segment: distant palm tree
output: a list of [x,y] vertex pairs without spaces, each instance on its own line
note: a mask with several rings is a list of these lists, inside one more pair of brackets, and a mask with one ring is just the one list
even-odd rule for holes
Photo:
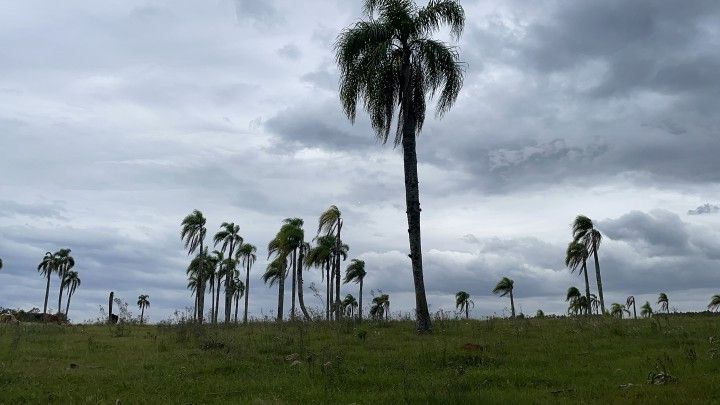
[[350,318],[354,318],[355,312],[355,308],[359,307],[356,299],[351,294],[347,294],[341,303],[343,313]]
[[235,310],[234,321],[237,325],[238,321],[238,316],[239,302],[241,298],[245,295],[245,285],[239,278],[239,274],[236,274],[233,280],[232,286],[233,288],[233,297],[235,301]]
[[65,285],[65,279],[69,271],[74,267],[75,263],[74,258],[70,254],[72,249],[61,249],[55,253],[56,259],[56,270],[60,279],[60,284],[58,300],[58,313],[62,313],[61,309],[62,305],[62,297]]
[[536,313],[536,318],[544,318],[545,316],[544,312],[540,309],[538,309]]
[[[269,255],[275,254],[279,257],[282,256],[288,261],[289,269],[291,273],[291,296],[290,315],[291,319],[295,319],[296,313],[295,305],[296,301],[296,296],[302,296],[302,264],[298,259],[298,254],[303,255],[303,250],[306,246],[304,239],[304,232],[303,228],[304,222],[301,218],[286,218],[278,233],[268,246]],[[310,317],[304,304],[304,295],[300,302],[301,310],[305,319],[309,321]]]
[[712,311],[717,311],[720,307],[720,293],[716,295],[712,296],[710,303],[707,308]]
[[141,314],[140,323],[143,324],[144,320],[144,309],[150,306],[149,295],[143,294],[138,297],[137,305],[141,310]]
[[283,317],[284,284],[284,281],[287,275],[287,263],[286,258],[282,256],[278,256],[275,260],[271,261],[268,265],[265,272],[262,277],[264,282],[267,283],[269,282],[272,287],[276,282],[278,285],[278,300],[277,321],[282,321]]
[[621,304],[617,303],[613,303],[611,306],[610,315],[622,319],[625,312],[629,315],[630,313],[626,308],[626,307]]
[[581,314],[588,314],[588,309],[589,303],[586,296],[581,295],[576,299],[571,301],[568,309],[568,313],[576,315]]
[[[315,238],[316,245],[308,250],[307,254],[305,257],[305,267],[315,267],[320,269],[322,278],[326,281],[326,295],[325,300],[326,320],[330,319],[331,294],[330,275],[330,266],[333,259],[336,244],[334,235],[326,235]],[[325,273],[323,273],[323,266],[325,269]]]
[[666,311],[664,312],[669,313],[669,301],[668,296],[664,293],[660,293],[658,297],[658,299],[657,304],[661,306],[660,307],[661,311]]
[[645,301],[647,302],[641,307],[641,316],[644,317],[650,317],[653,315],[653,311],[651,306],[649,302]]
[[[195,210],[181,221],[181,239],[184,243],[184,247],[188,250],[188,256],[198,250],[202,255],[204,251],[204,240],[206,233],[206,227],[205,229],[206,219],[199,210]],[[199,273],[196,280],[201,282],[196,287],[196,294],[197,319],[199,323],[203,324],[205,295],[205,283],[209,278],[202,272],[207,266],[198,266]]]
[[57,265],[57,260],[54,254],[50,252],[46,252],[46,253],[39,265],[38,264],[37,269],[41,274],[42,276],[46,277],[47,282],[46,287],[43,310],[43,314],[47,314],[47,307],[49,295],[50,279],[52,273],[56,271]]
[[455,102],[463,83],[463,65],[458,61],[459,55],[454,48],[430,37],[442,25],[449,25],[453,38],[458,39],[463,31],[465,19],[464,10],[457,0],[434,0],[420,9],[412,0],[364,0],[364,11],[367,18],[342,32],[336,41],[336,59],[340,73],[340,99],[347,117],[354,123],[358,102],[369,113],[371,124],[378,138],[384,144],[388,139],[398,107],[397,128],[394,142],[395,146],[402,145],[404,161],[406,199],[410,251],[416,300],[417,329],[422,332],[429,331],[431,327],[423,276],[420,221],[419,185],[417,167],[416,137],[422,129],[426,111],[426,95],[438,95],[437,116],[447,112]]
[[634,319],[637,319],[637,313],[636,308],[635,297],[633,296],[628,296],[627,300],[626,301],[626,308],[628,308],[631,306],[632,306]]
[[584,275],[586,295],[585,296],[585,302],[588,306],[586,309],[586,314],[590,314],[591,309],[590,306],[590,289],[586,263],[588,256],[588,252],[586,248],[583,244],[576,242],[570,242],[567,249],[565,263],[572,273],[579,269],[580,273]]
[[218,244],[222,244],[220,251],[224,253],[228,260],[225,264],[225,273],[226,273],[224,289],[225,289],[224,318],[224,323],[230,323],[231,316],[233,292],[229,285],[232,281],[232,276],[226,277],[234,272],[236,262],[232,260],[235,256],[235,249],[243,244],[243,239],[239,234],[239,226],[233,223],[222,222],[219,232],[215,234],[213,239],[215,248]]
[[595,227],[591,219],[583,215],[578,215],[575,220],[572,227],[573,238],[575,242],[580,242],[585,246],[589,254],[594,255],[594,263],[596,272],[596,276],[601,312],[605,315],[605,309],[602,282],[598,254],[599,247],[602,241],[602,235]]
[[460,291],[455,294],[456,302],[456,308],[461,311],[465,311],[466,319],[469,319],[469,307],[472,305],[474,308],[474,302],[470,298],[470,294],[464,291]]
[[79,277],[78,272],[74,271],[69,271],[65,278],[64,282],[65,284],[65,288],[67,291],[66,312],[65,310],[66,319],[68,316],[70,303],[71,299],[74,294],[76,290],[81,284],[81,280]]
[[320,215],[318,229],[318,236],[322,233],[335,236],[335,253],[332,259],[332,269],[330,279],[331,290],[334,284],[335,291],[334,294],[335,298],[334,305],[335,311],[334,318],[339,319],[341,315],[340,288],[340,256],[338,253],[341,249],[342,244],[341,235],[341,231],[343,224],[341,213],[337,206],[332,205]]
[[365,263],[363,260],[356,259],[352,259],[346,270],[346,274],[345,276],[344,283],[354,282],[359,284],[359,311],[358,309],[359,318],[362,322],[362,310],[363,288],[364,277],[366,276]]
[[[208,254],[208,247],[204,247],[190,263],[186,272],[188,276],[188,286],[196,297],[195,304],[196,310],[195,312],[196,318],[200,323],[200,319],[204,314],[202,314],[204,302],[204,297],[198,299],[198,295],[204,294],[206,284],[210,283],[211,303],[211,314],[214,314],[214,293],[215,263],[213,257]],[[212,315],[210,320],[212,322]]]
[[389,300],[389,296],[386,294],[381,294],[380,296],[374,297],[372,301],[372,305],[370,310],[370,314],[373,319],[383,320],[390,315],[389,310],[390,301]]
[[595,314],[599,314],[599,301],[596,295],[595,294],[591,294],[590,299],[590,306],[592,310]]
[[509,294],[511,303],[511,317],[515,319],[515,311],[513,293],[514,285],[514,281],[506,277],[503,277],[493,290],[493,294],[498,294],[503,297]]
[[238,257],[241,261],[246,270],[246,275],[244,287],[245,287],[244,296],[244,308],[243,323],[247,325],[248,319],[248,310],[249,288],[250,287],[249,280],[249,273],[252,266],[256,260],[256,247],[250,244],[245,243],[238,249]]

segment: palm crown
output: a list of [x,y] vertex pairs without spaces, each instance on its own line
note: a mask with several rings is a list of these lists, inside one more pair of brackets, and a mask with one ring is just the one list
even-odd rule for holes
[[150,306],[149,295],[143,294],[138,297],[137,305],[141,310]]
[[720,307],[720,294],[715,294],[717,295],[712,296],[709,304],[708,307],[709,310],[718,310]]
[[493,290],[493,294],[498,294],[501,296],[505,296],[510,293],[513,289],[514,281],[504,276],[498,283]]
[[188,249],[188,254],[192,254],[196,250],[201,247],[203,241],[206,233],[206,227],[205,229],[206,220],[202,213],[198,210],[195,210],[181,221],[181,238],[184,242],[185,249]]
[[667,295],[664,292],[659,294],[657,304],[660,305],[662,311],[669,311],[669,300]]
[[351,263],[347,266],[344,282],[346,283],[353,282],[358,283],[362,281],[366,275],[365,266],[365,261],[357,259],[352,259]]

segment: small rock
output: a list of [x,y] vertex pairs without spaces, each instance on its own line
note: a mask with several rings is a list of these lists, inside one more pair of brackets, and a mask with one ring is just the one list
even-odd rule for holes
[[293,367],[297,367],[302,364],[301,361],[297,360],[296,360],[292,362],[290,366]]
[[285,358],[286,361],[293,362],[299,360],[300,356],[298,353],[292,353]]

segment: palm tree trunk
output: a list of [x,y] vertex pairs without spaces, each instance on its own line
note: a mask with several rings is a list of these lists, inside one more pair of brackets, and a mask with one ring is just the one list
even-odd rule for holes
[[291,310],[290,319],[293,320],[295,319],[295,313],[296,291],[297,291],[296,287],[297,259],[296,253],[298,249],[294,249],[292,253],[291,261],[292,261],[291,265],[292,269],[291,281],[292,285],[291,292]]
[[68,295],[66,305],[66,309],[65,314],[67,320],[68,318],[69,308],[70,302],[72,295],[73,294],[69,291],[68,290]]
[[335,311],[334,304],[335,306],[334,289],[334,279],[335,275],[334,270],[335,260],[334,255],[329,263],[328,262],[330,276],[329,281],[329,292],[330,290],[329,304],[330,320],[335,320]]
[[[279,279],[278,298],[277,321],[283,321],[283,306],[284,300],[285,274],[281,274]],[[283,273],[286,271],[283,269]]]
[[[226,269],[227,273],[225,280],[225,287],[224,320],[225,324],[230,323],[232,307],[232,303],[233,293],[231,288],[232,280],[234,272],[234,264],[233,267]],[[228,258],[232,260],[232,256],[234,252],[234,245],[232,240],[229,247],[230,248]]]
[[597,284],[598,292],[598,296],[600,301],[601,311],[602,314],[605,314],[605,309],[603,293],[601,275],[599,261],[597,251],[597,245],[594,249],[594,261],[596,273]]
[[249,290],[250,288],[249,284],[249,280],[250,262],[248,257],[248,261],[246,264],[246,276],[245,291],[244,310],[243,323],[247,325],[248,319],[248,310]]
[[633,309],[634,319],[637,319],[636,306],[634,300],[633,302]]
[[300,251],[298,261],[297,279],[298,297],[299,305],[302,312],[305,320],[309,321],[311,319],[309,314],[306,308],[304,300],[303,283],[303,274],[302,276],[303,269],[303,265],[305,254],[303,248],[300,248]]
[[331,300],[330,277],[330,262],[328,259],[326,262],[326,316],[326,320],[330,320],[330,305]]
[[514,299],[513,295],[513,291],[511,288],[510,292],[511,308],[511,317],[514,318],[515,318],[516,314],[515,315]]
[[196,288],[196,292],[194,300],[193,313],[193,321],[195,321],[198,319],[197,314],[197,307],[198,299],[197,290],[197,286]]
[[465,304],[466,319],[469,319],[469,306],[467,302]]
[[234,323],[237,324],[238,322],[238,317],[239,301],[240,297],[238,296],[236,296],[235,301],[235,308],[234,319]]
[[61,308],[62,298],[62,294],[64,289],[63,285],[64,279],[64,274],[61,274],[60,281],[60,286],[58,298],[58,307],[57,311],[60,315],[62,313]]
[[50,279],[51,272],[48,269],[47,280],[46,289],[44,301],[44,305],[43,314],[47,314],[47,307],[49,295]]
[[145,310],[144,304],[141,308],[141,316],[140,323],[142,326],[144,319],[144,308]]
[[428,332],[432,328],[427,302],[424,283],[422,259],[420,219],[419,183],[417,165],[416,138],[416,119],[413,107],[412,94],[410,83],[410,69],[409,54],[406,54],[403,69],[404,83],[402,107],[403,127],[402,141],[404,165],[404,173],[406,200],[406,207],[411,260],[416,301],[416,325],[419,332]]
[[336,316],[336,320],[340,320],[342,316],[340,297],[340,274],[341,252],[342,247],[341,238],[341,231],[343,222],[342,219],[338,219],[336,241],[337,251],[335,263],[335,300]]
[[211,301],[211,311],[209,323],[214,323],[215,305],[215,279],[213,276],[211,279],[210,289]]
[[591,307],[590,294],[589,281],[587,271],[586,261],[583,261],[583,267],[582,267],[584,275],[586,291],[586,297],[587,303],[586,314],[589,315],[591,314]]
[[362,307],[363,289],[363,280],[361,277],[360,281],[359,296],[359,306],[358,313],[359,315],[359,319],[361,322],[363,317],[362,314],[363,305]]
[[[199,324],[202,324],[204,320],[205,289],[205,281],[206,283],[204,272],[203,273],[205,263],[202,261],[200,269],[200,273],[198,277],[199,281],[199,285],[197,287],[196,294],[198,303],[197,304],[197,310],[198,320]],[[200,245],[200,254],[203,254],[204,250],[204,246],[201,238]]]
[[220,292],[221,288],[220,288],[222,281],[222,277],[220,276],[219,275],[216,281],[216,298],[214,319],[214,323],[218,323],[219,307],[219,302]]

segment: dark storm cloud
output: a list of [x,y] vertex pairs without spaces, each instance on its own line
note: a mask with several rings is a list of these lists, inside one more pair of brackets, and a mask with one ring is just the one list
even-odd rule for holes
[[648,214],[637,210],[624,215],[617,219],[602,221],[600,224],[606,235],[612,239],[625,241],[632,244],[636,243],[646,248],[648,253],[659,256],[668,256],[681,255],[690,253],[689,233],[686,224],[674,213],[659,210]]
[[720,206],[707,203],[705,204],[700,206],[694,209],[688,210],[687,214],[690,215],[695,215],[714,214],[720,212]]

